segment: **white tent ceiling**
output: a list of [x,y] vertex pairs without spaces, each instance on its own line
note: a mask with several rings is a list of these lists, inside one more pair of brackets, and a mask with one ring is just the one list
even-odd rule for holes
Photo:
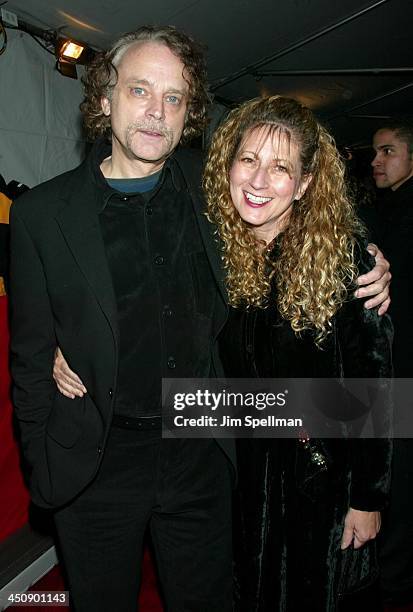
[[[120,34],[147,23],[173,24],[191,34],[207,46],[210,82],[217,100],[235,102],[257,96],[264,92],[285,94],[298,98],[318,113],[321,119],[327,122],[341,144],[365,143],[381,121],[377,117],[411,112],[413,100],[412,44],[413,0],[11,0],[3,6],[25,21],[42,28],[62,29],[64,35],[72,35],[98,48],[105,48]],[[376,73],[361,73],[359,69],[375,69]]]

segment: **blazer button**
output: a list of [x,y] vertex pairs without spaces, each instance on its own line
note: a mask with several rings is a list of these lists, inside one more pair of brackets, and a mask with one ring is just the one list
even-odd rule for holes
[[97,449],[97,453],[100,454],[102,454],[103,450],[101,446],[100,445]]
[[111,387],[108,392],[109,397],[112,398],[113,396],[113,390]]
[[165,261],[165,258],[163,256],[159,255],[157,256],[156,256],[154,260],[156,265],[160,265],[158,266],[164,265]]
[[167,363],[169,369],[175,369],[176,367],[176,362],[174,358],[173,357],[169,357]]

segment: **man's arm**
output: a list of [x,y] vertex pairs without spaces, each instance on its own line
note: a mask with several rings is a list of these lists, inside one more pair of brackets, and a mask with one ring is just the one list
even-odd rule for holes
[[383,254],[377,246],[373,244],[369,244],[367,248],[370,254],[374,256],[376,262],[374,268],[369,272],[358,277],[357,283],[360,287],[355,294],[357,298],[364,298],[372,296],[372,299],[367,300],[364,305],[367,309],[378,307],[378,314],[381,315],[385,314],[390,304],[389,287],[390,286],[391,274],[389,270],[390,266],[389,262],[384,258]]
[[[370,418],[373,426],[376,430],[377,438],[350,438],[345,442],[348,446],[348,459],[351,471],[351,477],[349,489],[349,507],[345,520],[341,548],[346,548],[352,543],[355,548],[360,548],[369,540],[375,538],[380,528],[380,513],[387,503],[390,484],[392,451],[391,430],[392,417],[391,388],[392,366],[391,351],[393,336],[393,328],[389,316],[378,316],[377,311],[362,308],[359,300],[348,300],[342,306],[337,315],[337,329],[342,371],[344,378],[368,380],[369,393],[366,397],[370,403]],[[371,260],[362,244],[357,247],[357,265],[359,270],[365,273],[371,265]]]
[[[356,282],[361,286],[355,293],[358,298],[374,297],[365,302],[364,306],[369,309],[379,306],[378,314],[383,315],[387,310],[390,303],[389,290],[391,275],[389,271],[390,265],[377,246],[373,244],[368,244],[368,250],[375,258],[375,266],[371,271],[359,277]],[[57,387],[62,394],[72,399],[83,396],[88,391],[79,377],[70,367],[58,347],[54,361],[53,374]]]
[[20,427],[23,449],[29,464],[34,465],[44,451],[44,432],[56,391],[52,375],[53,358],[56,346],[53,315],[49,300],[45,276],[40,256],[24,223],[19,217],[13,204],[11,211],[10,227],[11,235],[10,295],[11,303],[11,369],[14,382],[13,398]]

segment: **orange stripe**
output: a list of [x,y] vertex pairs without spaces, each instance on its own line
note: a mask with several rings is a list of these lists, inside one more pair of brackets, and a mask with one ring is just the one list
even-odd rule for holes
[[10,207],[12,202],[5,194],[1,193],[0,194],[0,223],[7,224],[9,224],[9,217]]

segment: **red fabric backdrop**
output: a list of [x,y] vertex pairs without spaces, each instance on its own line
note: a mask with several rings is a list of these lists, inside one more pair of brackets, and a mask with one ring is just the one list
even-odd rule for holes
[[20,470],[20,459],[17,444],[13,433],[12,416],[12,405],[10,399],[10,377],[8,364],[9,350],[8,309],[7,296],[0,296],[0,541],[19,528],[27,521],[28,517],[29,496]]

